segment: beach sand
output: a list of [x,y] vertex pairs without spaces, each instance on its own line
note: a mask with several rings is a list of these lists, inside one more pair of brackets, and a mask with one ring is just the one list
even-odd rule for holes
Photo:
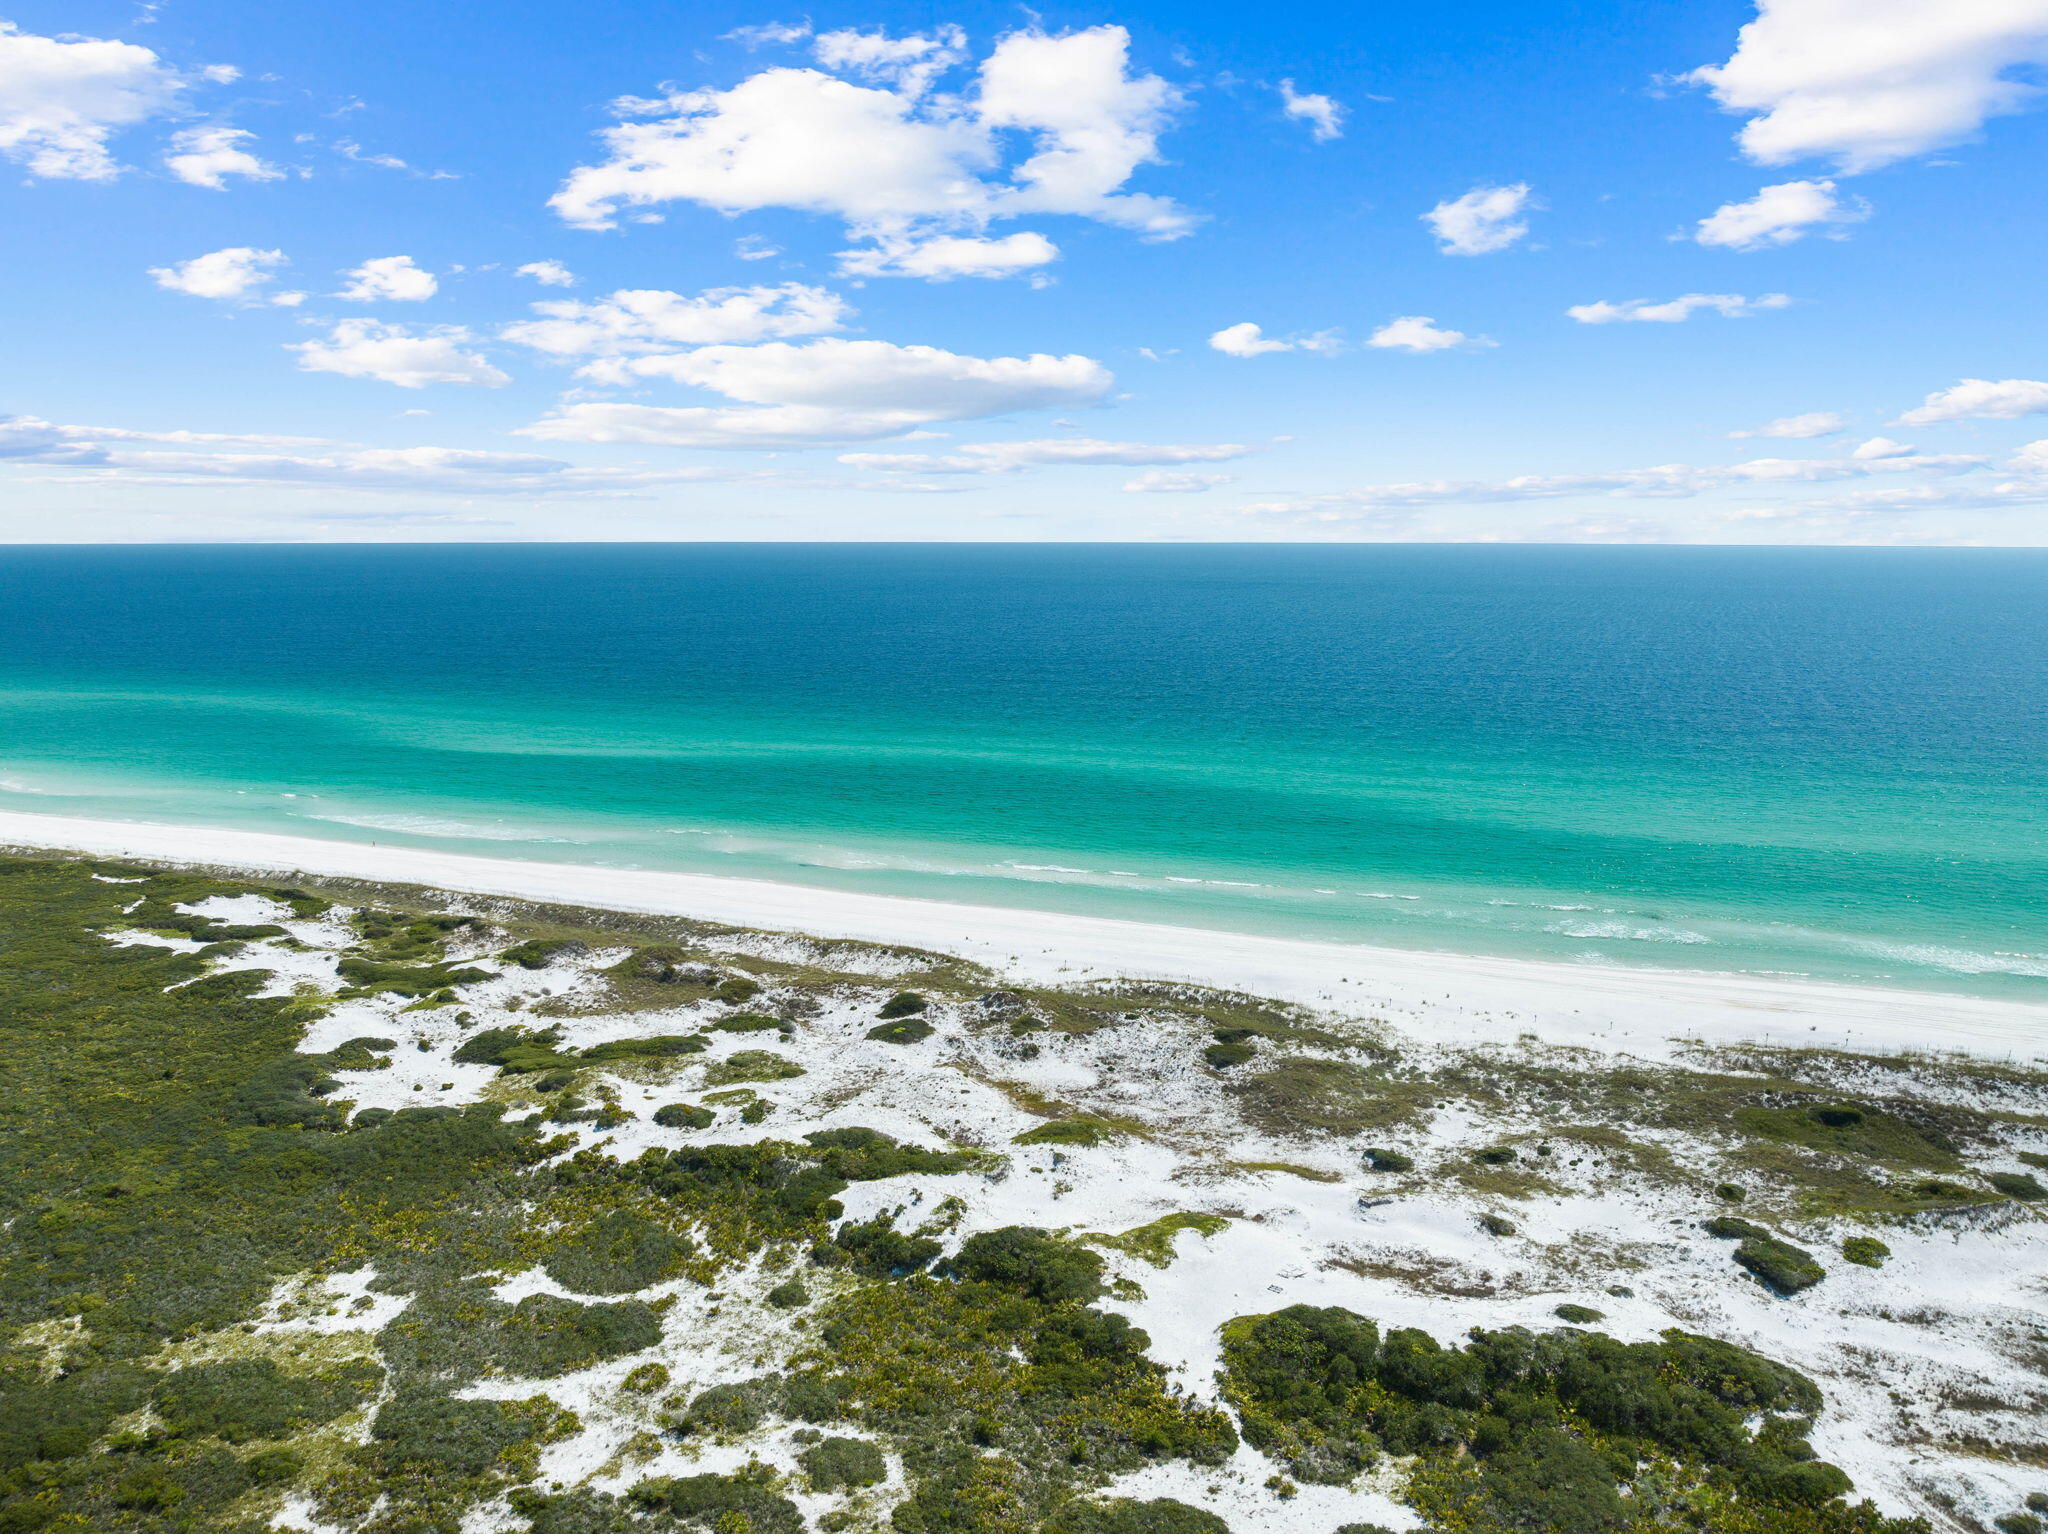
[[1298,940],[1017,909],[973,906],[690,874],[523,861],[209,828],[0,812],[0,844],[279,875],[294,873],[405,884],[579,906],[680,916],[739,927],[912,946],[963,956],[1025,983],[1119,978],[1191,981],[1384,1020],[1403,1030],[1451,1043],[1511,1042],[1528,1035],[1549,1042],[1660,1056],[1687,1042],[1815,1047],[1883,1053],[1950,1052],[2027,1062],[2048,1058],[2048,1006],[2006,1000],[1747,975],[1566,964]]

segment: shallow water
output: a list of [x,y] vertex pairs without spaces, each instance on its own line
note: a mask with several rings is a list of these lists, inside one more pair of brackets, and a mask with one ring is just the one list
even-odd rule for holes
[[2048,554],[2032,551],[1285,546],[524,545],[411,547],[22,548],[0,551],[0,807],[216,825],[547,859],[754,876],[841,888],[1460,951],[1811,976],[2048,997]]

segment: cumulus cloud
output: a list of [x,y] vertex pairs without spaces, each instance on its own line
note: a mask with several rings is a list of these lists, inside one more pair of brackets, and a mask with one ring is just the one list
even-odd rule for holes
[[1779,293],[1765,294],[1753,299],[1733,294],[1689,293],[1668,301],[1632,300],[1619,303],[1604,301],[1570,307],[1566,311],[1569,317],[1581,323],[1602,324],[1621,322],[1674,323],[1685,321],[1701,310],[1710,310],[1728,318],[1746,317],[1761,311],[1788,307],[1792,301],[1788,295]]
[[1253,451],[1245,444],[1146,444],[1079,438],[1057,438],[968,444],[949,454],[899,453],[851,453],[841,455],[839,461],[852,466],[894,472],[1001,474],[1053,466],[1136,466],[1228,461]]
[[726,90],[701,90],[617,103],[623,122],[602,134],[609,157],[574,170],[550,203],[565,221],[587,228],[611,228],[624,210],[690,200],[732,215],[776,206],[835,217],[861,242],[872,242],[876,275],[1005,275],[1049,260],[1049,243],[943,247],[920,264],[906,254],[937,239],[979,236],[996,220],[1043,214],[1074,214],[1167,240],[1189,232],[1194,218],[1168,199],[1123,190],[1138,168],[1157,159],[1157,142],[1182,98],[1164,79],[1130,72],[1128,33],[1119,26],[1099,26],[1057,35],[1029,29],[1004,35],[980,64],[972,91],[929,96],[932,75],[957,63],[964,41],[948,28],[931,37],[897,38],[842,30],[818,39],[817,60],[833,69],[771,67]]
[[1698,224],[1694,238],[1700,245],[1740,251],[1754,251],[1787,245],[1818,229],[1832,238],[1846,238],[1841,226],[1868,219],[1871,207],[1862,198],[1838,196],[1833,180],[1798,180],[1764,187],[1750,200],[1725,204]]
[[549,259],[523,264],[515,269],[515,275],[529,277],[544,286],[563,287],[573,287],[577,281],[575,275],[560,260]]
[[1912,456],[1916,451],[1913,447],[1882,436],[1877,436],[1866,440],[1852,450],[1851,457],[1858,460],[1891,459]]
[[350,319],[337,322],[326,340],[297,343],[287,348],[297,353],[301,370],[379,380],[412,390],[436,383],[494,386],[510,383],[510,378],[475,352],[462,349],[474,338],[461,327],[440,327],[420,331],[368,319]]
[[1845,416],[1839,412],[1808,412],[1774,419],[1757,429],[1732,432],[1729,436],[1736,439],[1756,437],[1783,439],[1809,439],[1833,434],[1842,430],[1847,424]]
[[[148,269],[158,287],[195,296],[221,300],[246,299],[273,280],[276,269],[289,263],[282,250],[232,247],[211,252],[171,266]],[[280,295],[274,301],[296,302],[302,295]]]
[[965,276],[1005,277],[1045,265],[1059,259],[1058,246],[1036,231],[1020,231],[1001,237],[973,236],[932,236],[921,239],[880,236],[869,246],[840,252],[840,271],[848,275],[868,277],[900,276],[942,281]]
[[2017,111],[2041,94],[2039,85],[2013,73],[2048,63],[2048,5],[2041,0],[1974,0],[1968,4],[1930,5],[1921,0],[1759,0],[1757,18],[1741,29],[1736,50],[1727,62],[1698,69],[1685,78],[1707,87],[1726,110],[1751,116],[1737,136],[1745,154],[1756,163],[1776,165],[1811,157],[1832,158],[1843,172],[1860,172],[1966,140],[1991,116]]
[[438,282],[433,274],[418,267],[409,255],[395,255],[366,261],[360,266],[342,274],[350,282],[334,296],[355,302],[398,301],[422,301],[431,297],[438,291]]
[[[32,175],[50,179],[109,180],[123,169],[110,152],[110,140],[120,131],[177,109],[189,82],[150,49],[116,40],[74,36],[51,37],[22,32],[13,22],[0,22],[0,154],[27,167]],[[218,71],[202,72],[208,79],[222,79]]]
[[249,131],[220,126],[204,126],[174,133],[164,165],[178,180],[216,190],[226,190],[226,178],[232,175],[261,182],[282,179],[284,172],[241,147],[255,138]]
[[2048,438],[2027,444],[2018,450],[2013,458],[2008,461],[2006,467],[2014,472],[2035,475],[2048,476]]
[[941,26],[930,36],[912,34],[893,39],[884,32],[863,33],[850,27],[820,34],[813,40],[812,55],[826,68],[884,82],[913,99],[924,94],[938,76],[966,59],[966,35],[958,26]]
[[1121,489],[1130,493],[1199,493],[1233,481],[1234,475],[1176,472],[1155,469],[1140,475],[1125,483]]
[[1328,142],[1341,136],[1345,109],[1326,94],[1297,92],[1293,79],[1283,79],[1278,87],[1282,100],[1283,111],[1287,116],[1308,123],[1315,142]]
[[1340,348],[1335,332],[1328,331],[1282,339],[1265,336],[1257,323],[1247,321],[1229,326],[1212,334],[1208,341],[1210,348],[1234,357],[1247,358],[1278,352],[1295,351],[1329,354]]
[[1402,350],[1413,354],[1424,354],[1461,347],[1490,347],[1498,344],[1487,338],[1470,336],[1457,330],[1438,327],[1432,318],[1423,316],[1405,316],[1395,318],[1374,332],[1366,343],[1375,348]]
[[1525,215],[1541,207],[1525,182],[1502,186],[1479,186],[1457,198],[1443,201],[1421,216],[1439,241],[1444,254],[1468,256],[1495,252],[1509,248],[1529,233]]
[[680,446],[734,448],[793,447],[897,436],[935,422],[985,418],[1019,411],[1094,403],[1107,393],[1115,379],[1100,363],[1081,355],[977,358],[927,346],[901,346],[880,341],[828,338],[801,344],[711,345],[687,352],[618,359],[619,376],[658,377],[719,393],[747,408],[663,407],[587,401],[566,406],[554,416],[520,429],[521,434],[548,440],[661,443]]
[[852,311],[841,297],[819,287],[791,283],[782,285],[718,288],[692,297],[665,290],[618,290],[605,299],[588,302],[546,301],[532,306],[542,318],[504,326],[501,338],[558,356],[614,356],[681,346],[750,342],[842,330]]
[[2048,382],[2019,379],[2002,380],[1966,379],[1951,388],[1929,394],[1922,405],[1902,414],[1894,424],[1907,425],[1926,425],[1966,419],[2012,419],[2048,411]]

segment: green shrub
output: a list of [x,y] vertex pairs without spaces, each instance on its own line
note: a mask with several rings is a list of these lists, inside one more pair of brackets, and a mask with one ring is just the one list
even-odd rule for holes
[[799,1077],[806,1074],[804,1068],[785,1058],[765,1050],[742,1050],[711,1064],[706,1071],[706,1083],[712,1085],[725,1085],[744,1082],[768,1082]]
[[639,1291],[675,1275],[697,1248],[687,1236],[680,1236],[629,1210],[612,1210],[566,1237],[557,1238],[544,1263],[545,1271],[565,1288],[582,1294],[615,1295]]
[[901,1045],[916,1043],[932,1036],[935,1030],[930,1023],[919,1017],[911,1017],[904,1019],[882,1023],[866,1031],[865,1038],[879,1042]]
[[719,1385],[707,1388],[690,1401],[686,1415],[691,1430],[722,1436],[743,1436],[759,1426],[765,1415],[761,1389],[752,1382]]
[[303,1427],[325,1423],[361,1404],[373,1394],[383,1371],[371,1364],[356,1364],[315,1376],[285,1376],[270,1359],[242,1359],[188,1366],[169,1375],[155,1390],[155,1407],[170,1431],[188,1437],[217,1437],[229,1443],[283,1437]]
[[686,1035],[661,1035],[611,1041],[581,1050],[577,1058],[585,1062],[600,1063],[633,1059],[657,1059],[672,1058],[703,1052],[710,1042],[704,1034]]
[[2023,1200],[2031,1200],[2048,1197],[2048,1191],[2037,1178],[2027,1173],[1995,1172],[1988,1175],[1987,1180],[1996,1191],[2008,1197]]
[[1716,1196],[1726,1202],[1733,1203],[1740,1203],[1746,1198],[1746,1192],[1741,1186],[1731,1183],[1724,1182],[1717,1185],[1714,1190]]
[[1098,1120],[1086,1119],[1051,1120],[1037,1127],[1014,1136],[1012,1143],[1022,1145],[1054,1145],[1095,1146],[1112,1137],[1115,1132],[1112,1127]]
[[666,1386],[670,1381],[671,1375],[666,1366],[658,1362],[649,1362],[638,1366],[628,1372],[621,1382],[622,1389],[635,1394],[649,1394]]
[[842,1225],[833,1237],[832,1246],[844,1262],[866,1276],[878,1279],[898,1277],[923,1269],[943,1248],[936,1240],[903,1234],[895,1230],[890,1216],[882,1215],[869,1221]]
[[1364,1153],[1365,1164],[1375,1172],[1403,1173],[1413,1170],[1414,1162],[1411,1156],[1396,1150],[1385,1148],[1369,1148]]
[[809,1302],[809,1294],[801,1280],[793,1277],[771,1288],[765,1297],[768,1304],[779,1309],[793,1309],[802,1307]]
[[744,976],[732,976],[721,981],[714,987],[714,994],[719,1000],[734,1004],[746,1003],[760,994],[762,987],[758,981]]
[[1503,1146],[1481,1148],[1474,1153],[1474,1159],[1482,1163],[1492,1165],[1503,1165],[1511,1163],[1519,1159],[1519,1154],[1513,1147]]
[[716,1121],[716,1115],[709,1109],[686,1103],[673,1103],[657,1109],[652,1117],[654,1123],[663,1127],[696,1130],[710,1127]]
[[721,1534],[802,1534],[805,1524],[793,1503],[769,1489],[774,1474],[764,1466],[750,1465],[735,1475],[706,1474],[673,1479],[659,1478],[641,1482],[628,1493],[632,1501],[644,1508],[663,1511]]
[[1809,1252],[1771,1236],[1761,1235],[1745,1238],[1735,1250],[1735,1261],[1754,1274],[1771,1289],[1783,1295],[1788,1295],[1816,1285],[1824,1279],[1825,1271]]
[[879,1484],[887,1478],[887,1463],[882,1453],[872,1442],[844,1437],[828,1437],[801,1452],[797,1458],[815,1491],[826,1492]]
[[1231,1534],[1227,1524],[1214,1514],[1170,1498],[1145,1501],[1122,1498],[1103,1501],[1074,1500],[1064,1505],[1043,1526],[1044,1534]]
[[1598,1309],[1575,1303],[1562,1303],[1554,1308],[1553,1314],[1563,1321],[1575,1325],[1590,1325],[1605,1319],[1604,1313]]
[[1718,1216],[1706,1222],[1703,1227],[1709,1235],[1722,1239],[1770,1239],[1770,1233],[1754,1223],[1731,1216]]
[[530,939],[505,950],[497,956],[500,962],[532,970],[546,967],[557,959],[587,955],[590,951],[587,944],[571,939],[544,942],[537,939]]
[[1250,1045],[1244,1043],[1220,1042],[1207,1045],[1202,1052],[1205,1061],[1211,1068],[1226,1069],[1245,1063],[1254,1057],[1255,1051]]
[[2001,1516],[1993,1520],[1993,1527],[2001,1534],[2042,1534],[2048,1526],[2042,1518],[2030,1512],[2018,1512]]
[[970,1236],[952,1262],[953,1269],[963,1278],[1015,1287],[1043,1302],[1091,1301],[1104,1293],[1103,1262],[1097,1254],[1035,1227],[1013,1226]]
[[717,1031],[740,1033],[775,1031],[789,1032],[793,1027],[787,1020],[762,1014],[745,1012],[731,1014],[716,1020],[710,1026]]
[[1882,1241],[1870,1236],[1853,1236],[1844,1240],[1841,1246],[1841,1255],[1845,1261],[1870,1268],[1879,1268],[1891,1254],[1889,1247]]
[[427,1474],[474,1476],[496,1469],[506,1452],[532,1440],[535,1426],[502,1401],[458,1399],[444,1391],[409,1390],[386,1402],[375,1415],[371,1431],[373,1446],[388,1474],[409,1468]]
[[1862,1125],[1865,1120],[1865,1113],[1861,1108],[1851,1105],[1816,1105],[1808,1110],[1811,1117],[1817,1122],[1830,1128],[1850,1128]]
[[1489,1234],[1498,1237],[1508,1237],[1516,1234],[1519,1228],[1510,1220],[1498,1214],[1487,1212],[1479,1215],[1476,1222],[1480,1228]]
[[878,1016],[885,1020],[902,1018],[925,1012],[929,1005],[928,999],[917,992],[903,990],[887,1000],[879,1010]]

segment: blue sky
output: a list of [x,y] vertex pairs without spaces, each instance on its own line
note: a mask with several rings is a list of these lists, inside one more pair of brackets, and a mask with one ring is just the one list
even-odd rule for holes
[[2048,321],[2042,313],[2048,0],[1780,0],[1750,4],[1287,8],[906,6],[300,5],[73,0],[0,9],[0,276],[0,538],[18,541],[583,538],[1310,539],[2042,544],[2048,540]]

